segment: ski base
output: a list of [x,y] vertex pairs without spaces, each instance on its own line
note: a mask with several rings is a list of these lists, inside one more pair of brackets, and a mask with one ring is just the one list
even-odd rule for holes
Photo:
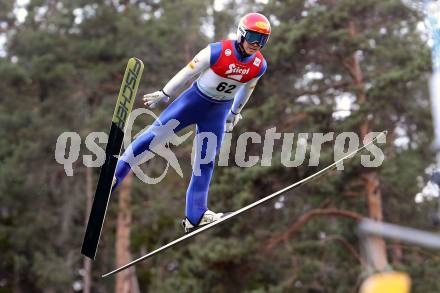
[[125,124],[132,109],[144,67],[142,61],[136,58],[130,58],[127,65],[114,112],[112,120],[111,128],[106,149],[106,158],[104,164],[101,168],[100,174],[84,238],[81,251],[82,254],[92,259],[95,258],[98,245],[110,196],[111,188],[117,162],[117,157],[120,152],[124,136]]
[[357,154],[366,149],[370,145],[377,141],[379,137],[386,135],[387,131],[381,132],[373,139],[368,143],[323,169],[295,183],[284,188],[255,202],[236,211],[226,215],[217,221],[210,223],[171,242],[143,256],[138,258],[127,264],[101,276],[104,278],[113,275],[126,269],[138,263],[154,256],[176,245],[192,238],[199,234],[225,222],[234,217],[260,205],[292,189],[303,185],[325,174],[334,169],[345,160],[353,157]]

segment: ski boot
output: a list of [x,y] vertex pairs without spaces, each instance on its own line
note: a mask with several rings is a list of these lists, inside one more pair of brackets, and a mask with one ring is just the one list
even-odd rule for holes
[[203,214],[203,215],[198,224],[194,225],[186,218],[182,221],[182,225],[184,229],[186,234],[194,231],[202,227],[215,221],[217,221],[229,213],[216,213],[212,211],[208,210]]

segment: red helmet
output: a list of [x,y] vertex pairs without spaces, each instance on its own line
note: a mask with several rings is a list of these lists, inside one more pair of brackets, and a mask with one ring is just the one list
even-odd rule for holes
[[239,23],[237,31],[237,40],[240,44],[245,39],[250,43],[257,43],[260,47],[264,46],[269,38],[271,32],[271,28],[269,20],[263,15],[259,13],[249,13],[242,17]]

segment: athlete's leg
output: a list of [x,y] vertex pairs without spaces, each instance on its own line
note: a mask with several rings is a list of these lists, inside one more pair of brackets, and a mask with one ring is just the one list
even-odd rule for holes
[[[169,136],[176,133],[189,125],[194,123],[196,117],[193,108],[195,103],[199,98],[194,96],[195,94],[193,88],[190,88],[180,96],[163,111],[155,122],[145,131],[134,140],[124,152],[118,161],[115,173],[116,182],[113,186],[112,191],[119,185],[129,172],[131,169],[130,165],[135,165],[145,157],[150,149],[150,144],[155,137],[154,143],[160,143],[169,138]],[[167,125],[173,125],[172,129]],[[172,121],[174,119],[177,121]]]
[[[215,105],[219,108],[211,112],[207,118],[197,122],[197,132],[194,163],[192,177],[187,191],[186,200],[186,217],[194,226],[198,224],[204,213],[208,210],[207,205],[209,186],[213,173],[216,155],[220,149],[224,134],[226,115],[230,107],[229,102],[222,105]],[[215,142],[211,139],[215,136]],[[205,136],[203,133],[209,133]],[[206,139],[200,139],[204,137]]]

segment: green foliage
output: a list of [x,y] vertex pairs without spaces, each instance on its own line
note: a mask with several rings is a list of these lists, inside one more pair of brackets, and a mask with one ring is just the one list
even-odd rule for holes
[[[123,69],[129,57],[136,56],[145,62],[145,71],[137,96],[160,88],[201,49],[209,42],[225,38],[232,32],[243,9],[262,11],[273,19],[273,34],[263,52],[268,62],[268,71],[261,80],[244,112],[244,118],[234,131],[234,142],[240,132],[255,131],[262,135],[273,126],[280,132],[294,132],[296,141],[297,133],[359,131],[359,125],[367,119],[373,131],[390,130],[384,151],[387,159],[378,171],[385,220],[429,230],[428,214],[435,208],[435,200],[416,204],[413,197],[420,191],[420,177],[434,158],[428,144],[433,140],[427,85],[430,70],[430,50],[417,31],[418,16],[396,0],[336,1],[271,1],[267,4],[254,1],[230,1],[220,10],[213,8],[213,1],[65,1],[32,0],[27,7],[28,15],[23,23],[16,22],[12,10],[15,1],[0,1],[0,33],[7,32],[6,55],[0,61],[0,292],[71,292],[74,282],[81,282],[82,259],[79,253],[84,230],[85,206],[85,172],[80,157],[74,166],[74,177],[68,177],[54,158],[56,139],[63,131],[77,131],[82,139],[81,155],[88,154],[84,147],[84,140],[89,131],[107,131]],[[359,284],[360,264],[340,238],[357,250],[356,225],[352,218],[321,215],[312,218],[294,235],[268,251],[267,243],[285,232],[305,213],[313,209],[329,207],[368,215],[362,175],[365,170],[357,160],[344,165],[345,169],[313,182],[196,238],[136,267],[141,291],[163,292],[354,292]],[[179,147],[178,156],[184,170],[184,179],[171,171],[159,185],[146,185],[136,179],[132,191],[133,225],[131,229],[131,251],[136,257],[182,235],[179,220],[184,217],[185,194],[191,171],[190,160],[191,143]],[[277,140],[271,167],[257,165],[251,168],[239,168],[230,160],[230,167],[217,167],[210,191],[209,206],[214,210],[235,210],[305,177],[333,161],[333,142],[324,144],[319,167],[307,167],[310,149],[303,164],[297,168],[287,168],[281,164],[281,140]],[[440,272],[438,253],[404,247],[401,263],[395,267],[412,275],[414,292],[440,292],[436,276]],[[93,266],[93,292],[107,292],[114,289],[112,280],[101,281],[99,274],[114,267],[114,230],[118,208],[112,200],[97,258]],[[359,56],[366,96],[366,102],[354,101],[350,116],[335,118],[336,96],[347,95],[354,98],[358,90],[346,62],[353,53]],[[164,161],[154,159],[146,168],[154,175],[164,169]],[[213,40],[203,33],[207,23],[215,26]],[[396,139],[403,132],[408,140],[407,145],[395,145]],[[261,145],[248,146],[250,154],[261,155]],[[349,37],[349,22],[355,23],[356,35]],[[322,78],[306,78],[307,73],[321,72]],[[140,119],[134,127],[141,130],[147,122]],[[139,97],[135,107],[142,107]],[[233,142],[231,158],[235,155]]]

